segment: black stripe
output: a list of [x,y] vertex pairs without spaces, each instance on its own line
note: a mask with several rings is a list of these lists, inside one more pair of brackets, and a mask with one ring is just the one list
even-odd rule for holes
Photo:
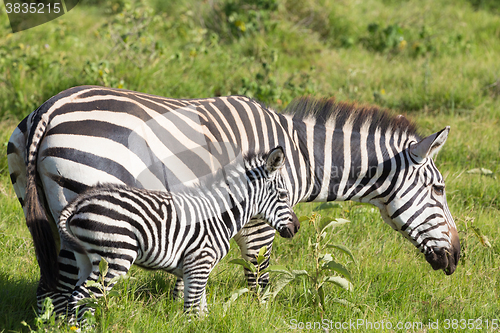
[[63,177],[59,175],[56,175],[51,173],[47,173],[46,175],[60,186],[69,190],[75,193],[82,193],[90,188],[90,186],[82,183],[75,180]]
[[108,174],[116,177],[125,183],[132,186],[138,187],[142,187],[142,185],[138,183],[135,177],[131,174],[120,164],[108,158],[95,155],[90,153],[77,150],[77,149],[61,147],[51,147],[44,150],[42,156],[47,157],[56,157],[60,159],[63,159],[87,166],[104,172]]
[[53,127],[48,130],[46,136],[55,135],[74,135],[91,137],[104,138],[108,139],[123,145],[124,147],[129,147],[132,131],[128,128],[112,123],[96,119],[88,120],[90,119],[81,120],[66,121]]
[[[320,194],[321,188],[323,184],[324,172],[327,172],[324,167],[325,161],[325,155],[326,135],[326,130],[325,126],[320,124],[316,123],[313,128],[313,134],[312,136],[314,144],[313,143],[314,169],[314,182],[313,189],[308,201],[312,201]],[[298,122],[294,122],[294,127],[303,128],[302,132],[297,133],[299,138],[306,137],[306,127],[304,123]],[[306,140],[300,140],[305,142],[304,143],[302,148],[304,152],[308,152],[307,144]],[[333,148],[332,153],[333,155]]]

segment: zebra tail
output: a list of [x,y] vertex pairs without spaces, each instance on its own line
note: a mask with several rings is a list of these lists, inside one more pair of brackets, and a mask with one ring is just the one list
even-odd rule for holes
[[61,244],[64,244],[64,247],[70,250],[83,254],[87,254],[86,250],[79,239],[72,234],[68,229],[69,222],[74,215],[76,208],[75,204],[71,204],[62,210],[59,220],[58,225],[59,234],[61,238]]
[[[28,140],[27,175],[26,198],[25,204],[26,208],[26,224],[32,236],[41,276],[40,282],[40,286],[49,291],[55,291],[57,284],[59,275],[58,256],[53,232],[40,198],[38,184],[39,182],[37,168],[38,149],[43,138],[48,124],[47,117],[45,114],[41,117],[35,116],[33,124],[37,125],[30,130]],[[36,111],[41,111],[40,108]]]

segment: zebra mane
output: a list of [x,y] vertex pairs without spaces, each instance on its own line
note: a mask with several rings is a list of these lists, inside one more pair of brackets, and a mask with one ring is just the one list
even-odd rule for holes
[[337,102],[334,97],[328,98],[316,98],[309,96],[294,99],[281,113],[293,116],[293,119],[302,120],[309,118],[315,119],[316,123],[326,125],[328,122],[335,121],[335,128],[342,128],[349,118],[352,122],[354,128],[360,128],[369,118],[370,132],[378,128],[383,133],[388,130],[394,132],[398,131],[406,134],[410,136],[414,136],[419,140],[421,139],[415,123],[404,116],[391,114],[388,110],[371,105],[361,105],[354,102]]
[[265,165],[268,152],[262,152],[248,151],[243,157],[245,168],[247,170],[260,167]]

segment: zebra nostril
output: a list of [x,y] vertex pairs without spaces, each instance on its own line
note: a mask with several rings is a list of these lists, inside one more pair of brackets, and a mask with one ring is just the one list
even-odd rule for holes
[[286,238],[292,238],[294,235],[293,228],[289,226],[283,226],[279,231],[281,237]]

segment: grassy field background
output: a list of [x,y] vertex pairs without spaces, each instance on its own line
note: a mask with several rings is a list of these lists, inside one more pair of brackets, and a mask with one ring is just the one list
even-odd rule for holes
[[[284,288],[272,302],[261,306],[251,293],[238,298],[224,315],[223,306],[234,291],[245,286],[242,271],[227,262],[240,256],[234,243],[228,256],[212,272],[207,289],[211,313],[208,317],[188,322],[182,314],[182,303],[169,300],[173,277],[165,273],[131,269],[132,279],[121,281],[115,288],[121,296],[112,298],[109,308],[97,319],[96,331],[137,332],[178,331],[264,332],[291,331],[295,323],[318,322],[325,319],[337,322],[391,323],[393,328],[376,331],[398,331],[397,323],[422,322],[423,326],[413,326],[407,331],[422,332],[457,331],[464,327],[462,319],[474,323],[461,331],[470,331],[481,323],[482,330],[494,331],[491,323],[500,321],[500,181],[500,4],[494,0],[426,0],[412,1],[394,0],[338,1],[316,0],[233,0],[213,1],[179,0],[166,1],[88,0],[57,20],[23,32],[11,34],[4,6],[0,6],[0,135],[4,147],[17,122],[54,94],[75,85],[94,84],[130,89],[169,97],[194,98],[233,94],[242,94],[254,97],[279,110],[297,96],[309,94],[378,105],[407,115],[418,123],[422,134],[428,135],[450,124],[450,136],[436,163],[446,179],[449,206],[459,229],[463,254],[458,268],[452,276],[433,271],[414,247],[382,222],[378,212],[370,206],[343,203],[319,213],[352,221],[334,230],[335,242],[350,247],[356,259],[355,263],[346,255],[336,254],[336,259],[351,271],[354,289],[351,293],[331,286],[327,289],[327,308],[324,313],[308,299],[304,282],[294,282]],[[4,154],[0,159],[0,332],[28,331],[20,322],[25,321],[35,330],[35,292],[39,273],[30,236],[10,182]],[[271,263],[284,265],[289,269],[312,269],[312,256],[307,244],[315,230],[306,222],[293,240],[276,239]],[[298,215],[310,215],[318,204],[299,204],[295,210]],[[354,306],[335,304],[334,298],[343,298]],[[48,330],[70,331],[69,327],[52,327]],[[369,331],[366,325],[357,327],[359,331]]]

